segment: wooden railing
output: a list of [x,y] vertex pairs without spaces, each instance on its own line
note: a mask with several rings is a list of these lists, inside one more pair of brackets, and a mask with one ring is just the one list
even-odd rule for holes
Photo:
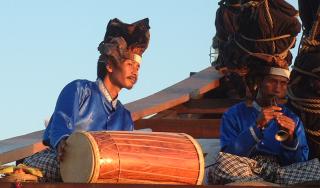
[[[192,99],[196,99],[200,97],[205,93],[219,86],[219,79],[221,76],[213,67],[209,67],[198,73],[178,83],[152,95],[127,104],[124,106],[131,111],[132,117],[135,122],[137,128],[143,128],[150,127],[154,131],[179,132],[185,132],[197,138],[217,137],[219,133],[217,128],[218,120],[162,120],[157,123],[153,120],[139,120],[147,116],[161,112],[190,101]],[[44,149],[45,147],[42,143],[42,137],[43,131],[38,131],[32,133],[0,141],[0,163],[4,164],[10,162],[16,161],[20,159],[24,158]],[[210,130],[210,132],[204,130]]]

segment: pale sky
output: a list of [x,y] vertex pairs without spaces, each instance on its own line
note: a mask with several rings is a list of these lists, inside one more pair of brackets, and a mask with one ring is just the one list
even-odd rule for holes
[[[57,0],[53,1],[39,0],[0,0],[0,7],[0,77],[2,81],[0,95],[0,111],[1,125],[0,140],[44,129],[44,120],[52,114],[59,93],[66,84],[76,79],[87,79],[92,81],[96,79],[96,64],[98,56],[97,46],[103,38],[108,21],[116,17],[125,22],[130,23],[147,17],[150,19],[151,33],[150,45],[143,57],[138,83],[129,91],[123,90],[119,97],[124,104],[152,94],[188,77],[190,72],[196,72],[210,66],[209,57],[209,50],[212,38],[215,33],[214,21],[218,0],[123,0],[112,1],[104,0]],[[297,7],[297,0],[289,0],[290,3]]]

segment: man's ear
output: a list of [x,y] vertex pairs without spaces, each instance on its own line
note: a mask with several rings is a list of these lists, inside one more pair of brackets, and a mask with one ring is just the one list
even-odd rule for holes
[[113,72],[113,66],[111,62],[108,62],[105,67],[107,72],[109,73]]

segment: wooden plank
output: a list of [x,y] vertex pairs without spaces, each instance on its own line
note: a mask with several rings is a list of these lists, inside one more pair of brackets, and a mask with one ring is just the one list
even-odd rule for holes
[[185,133],[190,135],[195,138],[219,138],[220,119],[142,119],[135,122],[135,128],[138,129],[146,128],[150,128],[155,132],[168,132]]
[[168,109],[169,110],[165,110],[158,113],[151,117],[149,118],[152,119],[176,119],[178,118],[176,110]]
[[21,159],[31,155],[46,148],[42,143],[42,140],[43,130],[21,136],[3,140],[0,141],[0,163],[3,164]]
[[202,71],[174,85],[152,95],[133,102],[129,103],[125,105],[127,109],[131,112],[133,120],[137,120],[149,115],[151,115],[189,101],[191,97],[195,98],[199,95],[203,94],[219,86],[219,79],[223,76],[217,71],[216,71],[214,67],[208,67]]
[[199,100],[191,100],[186,103],[181,105],[174,108],[178,114],[223,114],[227,109],[233,105],[242,101],[243,100],[235,99],[203,99]]

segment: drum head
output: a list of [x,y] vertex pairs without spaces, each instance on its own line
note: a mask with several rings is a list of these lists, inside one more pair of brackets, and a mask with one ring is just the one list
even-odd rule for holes
[[83,132],[76,132],[71,135],[67,140],[67,144],[64,155],[63,160],[60,164],[60,169],[62,180],[65,182],[86,183],[90,182],[95,172],[95,157],[93,148],[92,139],[87,133]]

